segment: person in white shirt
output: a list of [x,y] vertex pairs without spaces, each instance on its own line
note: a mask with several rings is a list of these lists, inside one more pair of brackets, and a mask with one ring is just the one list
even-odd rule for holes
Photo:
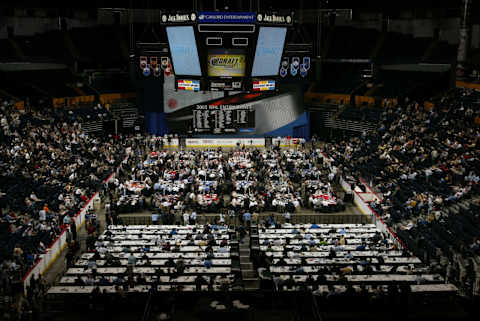
[[183,217],[184,225],[188,225],[189,223],[190,216],[186,211],[184,214],[183,212]]
[[46,221],[46,211],[43,209],[39,211],[39,221]]

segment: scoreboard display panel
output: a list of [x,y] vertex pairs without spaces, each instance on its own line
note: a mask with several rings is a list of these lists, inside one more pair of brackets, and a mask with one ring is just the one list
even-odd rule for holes
[[255,111],[253,107],[255,100],[260,99],[265,95],[258,93],[245,93],[227,97],[207,103],[194,105],[193,114],[193,133],[199,133],[212,134],[243,133],[254,132],[255,128]]
[[245,50],[239,49],[227,49],[224,48],[220,49],[208,49],[208,62],[207,73],[208,77],[244,77],[245,73],[246,63]]
[[195,133],[222,134],[230,133],[233,134],[248,129],[255,129],[255,114],[253,108],[247,105],[197,105],[193,112],[193,127]]
[[[293,13],[273,14],[262,12],[184,12],[182,13],[162,13],[161,20],[167,35],[171,58],[172,71],[177,79],[199,80],[200,86],[199,91],[254,91],[252,84],[252,76],[257,80],[274,80],[279,76],[288,28],[293,25]],[[269,90],[276,90],[276,86],[263,87],[258,91]],[[185,89],[177,87],[182,82],[175,81],[177,89]],[[255,91],[261,87],[256,86]]]

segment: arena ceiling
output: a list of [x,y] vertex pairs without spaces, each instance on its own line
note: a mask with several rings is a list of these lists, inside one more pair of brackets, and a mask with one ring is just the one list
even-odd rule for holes
[[[102,8],[106,7],[111,8],[143,8],[190,10],[196,6],[200,10],[213,10],[215,7],[220,10],[224,10],[226,6],[231,10],[256,10],[259,4],[261,10],[292,9],[292,1],[272,0],[188,0],[184,1],[146,0],[71,0],[67,1],[49,0],[17,0],[14,7],[35,8]],[[419,8],[425,9],[444,8],[459,8],[461,4],[461,0],[408,0],[396,1],[374,0],[321,0],[317,1],[313,0],[301,0],[299,1],[293,1],[294,9],[316,9],[320,7],[325,8],[360,8],[374,11],[379,10],[402,8],[408,9]],[[8,8],[8,2],[0,5],[0,7]]]

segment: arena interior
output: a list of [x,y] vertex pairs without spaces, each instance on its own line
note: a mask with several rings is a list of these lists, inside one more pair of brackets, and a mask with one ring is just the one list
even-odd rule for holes
[[0,4],[0,315],[1,321],[154,320],[194,321],[211,320],[473,320],[479,312],[480,274],[480,47],[480,5],[474,0],[360,1],[189,0],[184,2],[107,0],[62,2],[21,0]]

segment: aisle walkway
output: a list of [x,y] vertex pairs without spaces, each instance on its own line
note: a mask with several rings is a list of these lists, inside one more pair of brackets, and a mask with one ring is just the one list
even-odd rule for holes
[[[65,248],[59,255],[55,261],[45,273],[44,276],[45,280],[49,286],[54,285],[58,282],[63,275],[66,270],[66,261],[65,256],[67,252],[67,248]],[[97,219],[100,223],[100,229],[99,233],[103,233],[105,226],[106,221],[104,211],[104,204],[100,202],[96,202],[94,205],[94,210],[97,215]],[[87,238],[86,223],[77,231],[77,238],[80,243],[80,249],[79,254],[85,252],[86,252],[86,242]]]

